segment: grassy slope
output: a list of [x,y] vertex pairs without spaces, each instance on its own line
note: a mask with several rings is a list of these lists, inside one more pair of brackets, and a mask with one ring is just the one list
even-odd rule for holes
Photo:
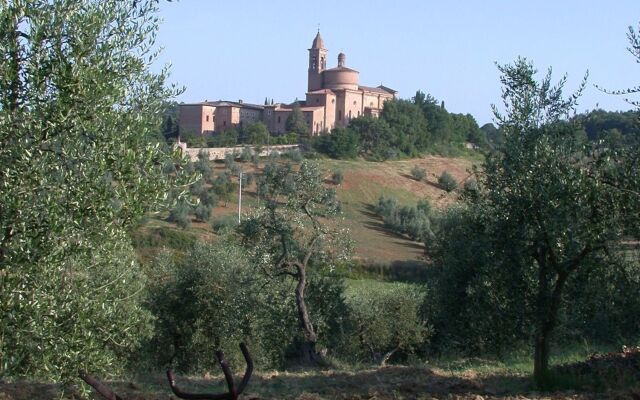
[[[382,222],[371,210],[371,206],[376,203],[381,194],[397,198],[402,203],[408,204],[426,198],[437,208],[442,209],[455,201],[455,194],[446,192],[437,186],[437,177],[445,170],[452,174],[460,183],[470,176],[468,172],[474,162],[468,159],[428,156],[420,159],[380,162],[329,160],[320,160],[320,165],[327,173],[328,180],[333,171],[340,170],[344,172],[344,182],[336,188],[337,194],[343,205],[344,222],[349,228],[356,245],[354,256],[365,264],[376,264],[391,265],[395,268],[410,267],[422,264],[424,249],[421,243],[414,242],[384,229]],[[210,223],[200,223],[193,220],[192,225],[186,232],[163,220],[165,214],[153,218],[138,232],[144,235],[152,234],[159,229],[172,230],[206,240],[214,240],[215,236]],[[214,210],[214,218],[237,213],[237,199],[234,195],[230,202],[225,206],[221,205]],[[256,202],[254,183],[243,191],[243,212],[247,212]],[[410,172],[415,165],[425,168],[428,174],[427,182],[419,182],[411,177]],[[154,245],[162,244],[157,242],[138,249],[141,258],[148,260],[159,249]],[[216,175],[225,168],[221,163],[213,164]],[[256,172],[251,164],[245,163],[242,168],[248,172]]]
[[[445,169],[460,182],[468,178],[473,162],[467,159],[428,156],[420,159],[380,162],[324,160],[322,166],[331,171],[342,170],[344,174],[344,181],[337,189],[338,196],[342,203],[346,220],[356,244],[355,255],[366,263],[401,264],[408,261],[420,261],[423,257],[423,245],[406,239],[385,229],[380,219],[372,213],[371,206],[376,203],[380,195],[397,198],[401,203],[410,204],[426,198],[438,209],[442,209],[456,201],[456,193],[448,193],[440,188],[437,183],[437,178]],[[411,169],[417,165],[426,169],[428,175],[427,182],[419,182],[411,177]]]

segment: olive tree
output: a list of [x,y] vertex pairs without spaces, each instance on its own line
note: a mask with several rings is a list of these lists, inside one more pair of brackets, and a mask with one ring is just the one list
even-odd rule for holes
[[140,307],[138,295],[144,284],[144,276],[137,266],[127,233],[145,213],[158,209],[173,183],[162,171],[167,162],[177,162],[149,137],[158,131],[165,100],[177,92],[165,85],[167,72],[151,73],[148,67],[155,57],[153,47],[157,24],[157,1],[82,0],[16,1],[1,0],[0,6],[0,188],[0,376],[23,375],[58,380],[68,379],[80,369],[117,371],[124,364],[123,360],[147,331],[148,314]]
[[316,164],[304,160],[296,171],[290,164],[271,164],[265,171],[258,184],[262,204],[243,224],[241,228],[245,242],[251,250],[254,259],[264,274],[271,277],[286,276],[290,277],[296,282],[295,297],[299,324],[304,336],[301,358],[306,363],[315,363],[319,358],[315,347],[318,340],[317,333],[307,307],[306,292],[308,281],[308,268],[313,265],[331,265],[348,257],[351,247],[346,231],[336,227],[335,221],[328,221],[339,212],[339,206],[333,189],[325,187],[323,175]]
[[566,120],[575,107],[587,77],[576,92],[566,98],[563,93],[566,77],[553,84],[551,70],[540,81],[536,80],[536,70],[528,60],[520,58],[512,64],[497,66],[501,72],[503,111],[494,106],[495,117],[504,136],[504,144],[486,160],[481,178],[484,194],[480,206],[489,230],[496,255],[509,253],[509,260],[503,260],[504,268],[509,268],[512,273],[530,277],[529,284],[535,299],[531,304],[534,317],[534,377],[538,385],[545,385],[548,372],[550,342],[564,303],[565,289],[569,280],[581,276],[575,273],[593,263],[604,263],[610,247],[619,244],[624,236],[631,217],[638,212],[638,202],[623,194],[617,185],[606,185],[601,177],[616,177],[610,171],[621,167],[613,164],[597,144],[589,143],[580,136],[578,127]]

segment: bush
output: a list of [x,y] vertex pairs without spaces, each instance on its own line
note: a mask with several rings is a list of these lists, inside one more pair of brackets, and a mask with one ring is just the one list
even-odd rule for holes
[[[277,279],[269,279],[256,272],[245,250],[228,238],[223,238],[214,243],[198,243],[184,260],[176,262],[170,254],[162,254],[150,269],[151,283],[147,305],[155,316],[155,335],[145,346],[146,367],[171,364],[182,372],[201,372],[220,368],[210,349],[222,349],[231,365],[236,368],[245,365],[238,348],[238,342],[246,341],[256,364],[263,368],[283,368],[288,356],[297,354],[296,345],[301,342],[294,296],[287,282]],[[343,299],[344,287],[339,279],[312,274],[309,278],[308,305],[314,324],[326,339],[321,345],[334,347],[342,341],[346,311]]]
[[334,184],[339,185],[344,181],[344,176],[342,171],[340,170],[336,170],[332,175],[332,180]]
[[457,181],[455,179],[451,174],[446,171],[444,171],[440,176],[438,179],[438,182],[441,187],[448,192],[450,192],[456,189],[458,185]]
[[183,202],[178,202],[175,206],[170,212],[168,217],[168,221],[176,223],[177,226],[183,229],[187,229],[191,224],[191,219],[189,215],[191,211],[191,207],[187,203]]
[[245,187],[249,186],[253,183],[254,177],[253,179],[253,174],[249,173],[243,173],[242,177],[242,181],[243,187]]
[[197,220],[203,222],[208,222],[212,214],[212,207],[208,205],[200,204],[196,207],[195,212],[196,213],[194,213]]
[[365,285],[358,282],[356,286],[351,288],[346,299],[353,331],[348,344],[352,348],[347,350],[347,354],[355,357],[357,361],[367,361],[384,364],[393,358],[402,356],[406,357],[414,353],[418,347],[424,345],[432,334],[431,328],[425,325],[421,319],[420,308],[424,296],[421,287],[413,284],[372,282]]
[[192,184],[189,188],[190,193],[195,196],[201,196],[202,194],[203,193],[207,191],[205,184],[204,179],[200,178]]
[[212,226],[213,230],[218,234],[223,234],[231,231],[235,229],[238,224],[237,219],[237,215],[229,214],[221,216],[214,218]]
[[235,164],[236,154],[234,153],[226,153],[225,156],[224,160],[224,164],[226,169],[231,169]]
[[183,252],[190,251],[196,241],[196,237],[187,231],[182,231],[174,229],[170,227],[158,227],[153,229],[137,230],[132,235],[132,242],[135,249],[138,250],[146,248],[168,248]]
[[218,197],[212,188],[201,192],[199,198],[201,204],[215,208],[217,205],[218,201]]
[[467,200],[475,200],[479,199],[480,195],[480,189],[478,183],[475,179],[466,180],[463,186],[461,197]]
[[433,238],[431,226],[431,205],[425,200],[421,200],[414,206],[400,206],[395,198],[386,198],[382,195],[378,200],[377,204],[374,208],[375,212],[382,217],[385,226],[394,232],[407,235],[410,239],[418,241],[424,241]]
[[289,150],[283,153],[281,157],[286,158],[290,160],[295,163],[301,163],[304,158],[302,153],[297,149],[293,149],[295,150]]
[[[535,317],[534,306],[537,300],[536,288],[530,286],[530,281],[537,278],[534,272],[522,273],[514,260],[521,256],[519,247],[507,248],[497,252],[484,224],[486,220],[480,208],[451,208],[436,223],[435,241],[430,248],[435,274],[432,287],[425,301],[425,318],[433,322],[436,333],[431,341],[434,352],[454,352],[465,356],[500,355],[527,345],[533,339]],[[567,282],[565,306],[555,333],[554,343],[571,343],[586,341],[617,344],[621,341],[637,341],[637,333],[640,328],[640,319],[630,317],[640,314],[640,285],[628,283],[640,281],[637,253],[629,259],[625,250],[621,249],[617,263],[591,263],[575,273],[584,275]]]
[[231,180],[231,176],[226,172],[222,172],[217,176],[212,185],[212,188],[216,195],[225,202],[225,207],[231,198],[236,189],[236,184]]
[[241,171],[241,166],[236,163],[235,163],[231,165],[231,166],[228,170],[231,176],[238,176],[238,178]]
[[254,156],[254,152],[252,151],[250,146],[244,146],[240,155],[240,160],[243,162],[247,162],[252,160]]
[[416,165],[412,168],[411,173],[412,177],[417,180],[420,181],[424,181],[427,176],[427,174],[426,169],[420,167]]
[[204,151],[205,150],[200,150],[198,154],[198,159],[195,163],[195,170],[201,174],[205,181],[210,182],[212,170],[210,162],[208,158],[209,156],[208,152]]

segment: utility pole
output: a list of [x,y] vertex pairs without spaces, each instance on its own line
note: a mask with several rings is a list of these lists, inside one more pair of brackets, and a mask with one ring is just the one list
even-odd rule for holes
[[241,170],[239,176],[239,181],[238,208],[238,224],[242,223],[241,222],[241,216],[242,196],[242,183],[243,173]]

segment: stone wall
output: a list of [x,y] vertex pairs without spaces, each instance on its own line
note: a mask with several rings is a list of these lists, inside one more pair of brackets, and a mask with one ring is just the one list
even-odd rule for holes
[[[182,151],[193,161],[198,160],[198,155],[201,150],[207,152],[209,156],[209,160],[223,160],[227,154],[234,153],[234,152],[239,155],[243,150],[245,146],[240,146],[221,148],[190,148],[181,146]],[[280,145],[262,146],[262,149],[259,155],[263,157],[269,156],[272,152],[281,153],[293,150],[299,149],[300,145],[295,144],[293,145]],[[251,149],[255,152],[255,147]]]

